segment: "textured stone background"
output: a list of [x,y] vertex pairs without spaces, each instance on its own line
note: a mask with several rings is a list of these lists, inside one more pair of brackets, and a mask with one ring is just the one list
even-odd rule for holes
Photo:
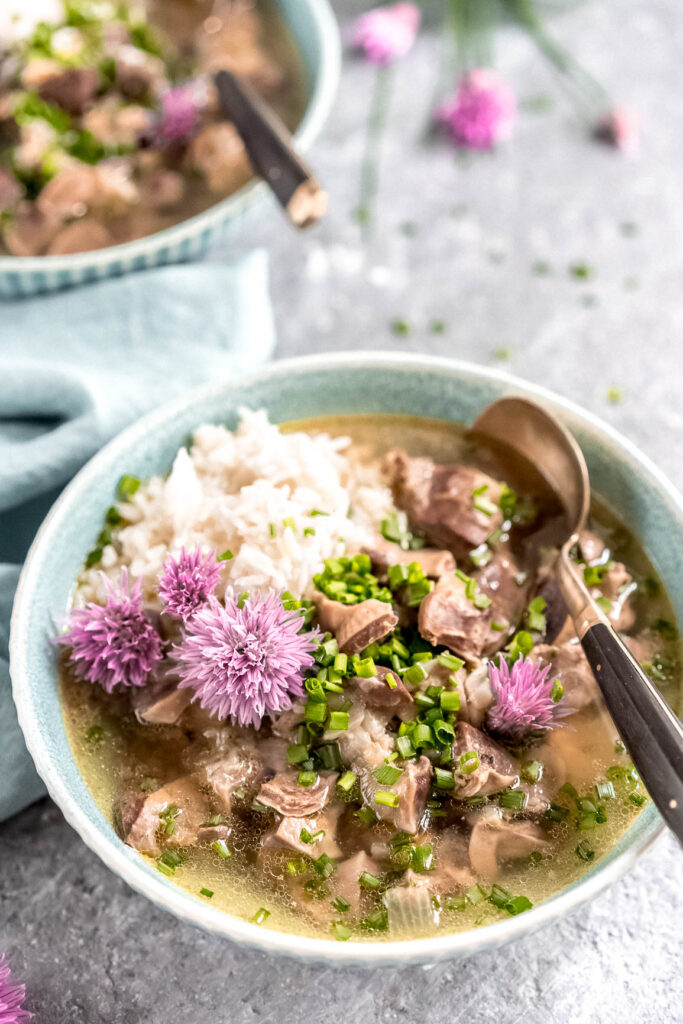
[[[333,209],[323,227],[299,239],[273,216],[258,237],[272,248],[274,297],[279,321],[279,356],[334,349],[397,348],[454,355],[492,366],[496,348],[512,349],[511,370],[579,401],[631,437],[674,479],[680,476],[682,428],[683,228],[681,117],[683,21],[678,0],[598,0],[557,16],[553,27],[619,99],[639,110],[642,128],[642,154],[629,160],[590,142],[545,66],[519,37],[504,39],[497,61],[524,101],[546,94],[558,99],[548,113],[522,112],[516,139],[496,156],[463,161],[444,145],[427,140],[424,128],[438,87],[436,32],[427,33],[399,70],[383,153],[382,184],[373,239],[364,247],[351,214],[357,200],[366,101],[374,74],[360,63],[347,64],[337,109],[315,153],[315,166],[332,193]],[[683,1017],[679,956],[683,860],[672,838],[664,838],[626,878],[576,914],[509,948],[425,972],[421,969],[337,972],[267,960],[182,925],[127,889],[80,841],[46,800],[0,827],[0,943],[30,987],[29,1005],[42,1024],[172,1024],[208,1020],[233,1024],[295,1024],[305,1019],[346,1021],[350,1024],[498,1021],[507,1024],[673,1022]],[[567,267],[575,261],[590,262],[596,275],[588,284],[571,278]],[[413,325],[409,336],[394,337],[389,323],[399,316]],[[344,22],[363,5],[357,0],[336,0]],[[623,404],[608,405],[605,392],[612,385],[624,388]],[[550,262],[553,274],[540,278],[530,269],[536,259]],[[433,318],[446,322],[444,335],[429,331]]]

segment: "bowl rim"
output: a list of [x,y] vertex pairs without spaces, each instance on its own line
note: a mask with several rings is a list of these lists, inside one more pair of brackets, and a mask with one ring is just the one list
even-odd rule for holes
[[99,477],[99,465],[118,453],[125,452],[136,439],[159,429],[189,407],[196,407],[200,416],[203,402],[273,378],[291,374],[349,369],[414,371],[492,382],[517,391],[580,420],[620,450],[621,458],[647,473],[668,499],[671,514],[683,530],[683,497],[660,469],[629,440],[588,410],[542,386],[525,381],[504,371],[444,357],[381,350],[360,352],[348,351],[300,356],[282,360],[234,380],[198,388],[140,418],[112,439],[76,474],[49,511],[32,544],[19,579],[10,626],[10,670],[14,702],[26,744],[49,793],[71,825],[89,847],[132,888],[183,921],[257,950],[307,961],[321,961],[333,966],[383,966],[403,963],[428,964],[473,953],[512,941],[579,907],[624,874],[666,829],[653,804],[643,812],[651,817],[625,849],[595,873],[583,876],[571,886],[524,913],[480,928],[431,938],[377,942],[344,943],[263,928],[211,907],[164,879],[147,873],[142,858],[127,859],[124,845],[113,832],[104,836],[88,818],[55,769],[38,727],[27,670],[27,648],[23,638],[29,633],[34,567],[42,558],[53,528],[73,497],[89,479]]
[[[40,271],[49,273],[103,266],[120,261],[127,263],[166,247],[177,247],[184,242],[239,216],[251,208],[258,199],[268,197],[270,189],[264,181],[254,177],[238,191],[213,204],[203,211],[168,227],[137,239],[88,252],[61,255],[24,257],[0,254],[0,274],[10,273],[30,275]],[[311,15],[320,54],[303,118],[293,135],[298,147],[303,153],[308,150],[320,133],[331,111],[337,94],[341,72],[341,38],[339,28],[329,0],[296,0],[306,4]],[[296,43],[297,50],[301,55],[301,47]]]

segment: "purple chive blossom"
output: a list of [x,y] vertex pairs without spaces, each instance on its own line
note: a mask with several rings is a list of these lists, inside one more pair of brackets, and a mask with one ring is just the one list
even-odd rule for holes
[[358,18],[353,27],[350,39],[352,46],[363,54],[370,62],[384,66],[407,54],[414,42],[420,23],[420,11],[414,3],[402,2],[370,10]]
[[106,605],[91,603],[82,609],[73,609],[69,619],[69,631],[57,638],[57,642],[71,647],[70,662],[78,678],[101,685],[109,694],[118,683],[124,686],[143,686],[149,674],[162,657],[161,638],[143,609],[141,583],[140,579],[129,589],[127,569],[123,568],[118,591],[106,576],[102,575],[107,592]]
[[221,568],[214,551],[203,557],[198,549],[189,554],[183,547],[178,558],[169,556],[164,563],[159,582],[158,593],[164,604],[164,611],[178,619],[187,620],[213,595],[220,578]]
[[639,142],[636,122],[631,112],[624,108],[615,108],[603,116],[598,122],[594,134],[597,139],[625,153],[632,153],[637,151]]
[[488,666],[490,683],[496,702],[488,713],[487,722],[490,729],[514,741],[520,741],[528,731],[550,730],[559,724],[558,719],[570,713],[571,709],[561,705],[551,695],[555,680],[549,679],[550,665],[543,666],[527,660],[521,655],[510,668],[503,657],[498,666],[490,661]]
[[489,69],[478,69],[465,74],[459,84],[456,94],[444,102],[436,113],[436,121],[456,146],[474,150],[491,150],[500,141],[509,137],[512,132],[517,109],[515,96],[511,89],[496,73]]
[[166,142],[185,141],[191,136],[198,124],[200,105],[195,87],[191,84],[169,88],[160,95],[161,107],[161,114],[156,130],[158,136]]
[[279,595],[272,590],[266,597],[247,598],[241,609],[229,590],[222,605],[214,596],[188,623],[186,637],[173,651],[181,679],[179,686],[193,689],[200,705],[221,719],[230,718],[240,725],[259,726],[264,715],[278,713],[291,707],[291,698],[303,693],[303,671],[314,663],[312,655],[319,641],[318,632],[301,633],[302,620],[299,613],[286,610]]
[[33,1018],[33,1014],[21,1007],[25,997],[25,985],[14,983],[4,953],[0,957],[0,1024],[21,1024]]

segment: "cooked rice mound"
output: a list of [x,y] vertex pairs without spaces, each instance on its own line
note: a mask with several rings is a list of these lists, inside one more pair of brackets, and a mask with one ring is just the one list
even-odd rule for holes
[[75,604],[104,599],[99,569],[118,580],[121,567],[127,566],[134,578],[142,577],[145,600],[151,605],[158,605],[157,580],[167,553],[178,554],[183,546],[188,550],[232,552],[234,557],[225,562],[219,595],[227,584],[240,592],[274,588],[303,597],[311,595],[313,575],[321,569],[324,558],[357,550],[376,533],[380,521],[393,504],[376,462],[360,465],[346,455],[349,439],[301,432],[283,433],[269,421],[265,411],[241,409],[239,425],[234,433],[219,425],[202,425],[195,433],[191,449],[180,448],[168,477],[154,477],[142,485],[131,499],[118,506],[124,522],[106,548],[98,569],[84,570],[79,578]]

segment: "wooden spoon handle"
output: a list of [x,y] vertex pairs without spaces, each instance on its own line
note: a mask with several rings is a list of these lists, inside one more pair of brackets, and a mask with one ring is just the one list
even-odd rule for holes
[[307,228],[317,222],[327,210],[328,196],[318,183],[311,171],[295,151],[292,138],[282,121],[249,83],[226,70],[219,70],[214,77],[222,114],[233,122],[242,139],[254,169],[267,183],[295,226],[300,229]]

